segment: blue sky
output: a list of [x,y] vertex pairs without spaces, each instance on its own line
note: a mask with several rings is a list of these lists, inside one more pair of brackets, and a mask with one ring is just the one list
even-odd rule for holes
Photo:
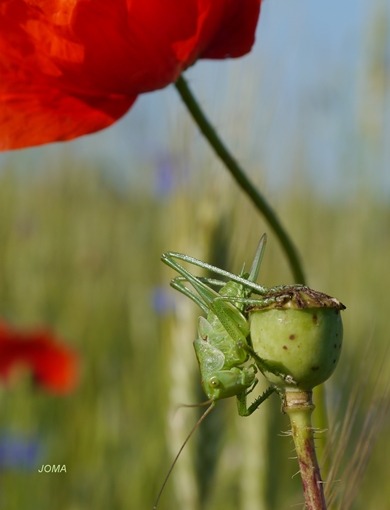
[[[360,131],[361,117],[365,115],[366,87],[370,85],[369,71],[372,52],[370,39],[377,15],[390,17],[385,0],[264,0],[255,47],[250,55],[236,61],[200,61],[186,73],[194,92],[199,98],[213,123],[220,129],[227,144],[232,146],[239,159],[259,162],[269,185],[276,188],[293,182],[297,165],[302,164],[309,180],[318,191],[331,194],[351,187],[356,173],[362,175],[375,169],[377,189],[390,191],[390,178],[387,171],[388,155],[383,144],[378,147],[372,140],[367,143]],[[6,163],[32,172],[42,166],[60,162],[65,157],[90,159],[109,169],[110,174],[119,179],[125,178],[134,185],[140,180],[132,173],[140,162],[151,163],[172,148],[172,122],[180,123],[186,114],[174,87],[141,96],[128,114],[114,126],[97,134],[86,136],[72,142],[8,153],[0,155],[0,165]],[[383,131],[388,125],[388,108],[385,108]],[[229,127],[232,118],[237,125],[236,130]],[[387,107],[389,95],[387,90],[383,104]]]

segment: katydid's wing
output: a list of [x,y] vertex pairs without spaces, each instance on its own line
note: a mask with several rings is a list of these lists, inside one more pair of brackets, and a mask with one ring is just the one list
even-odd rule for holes
[[[183,277],[185,281],[189,282],[198,293],[201,298],[201,300],[207,304],[220,295],[200,279],[193,275],[174,260],[175,258],[199,265],[202,267],[206,264],[202,262],[182,254],[170,252],[162,255],[162,261],[179,273]],[[184,293],[182,287],[180,290],[177,285],[176,288],[192,299],[196,302],[188,289]],[[200,307],[205,310],[203,306]]]
[[194,341],[194,346],[200,369],[203,378],[211,375],[218,371],[224,366],[225,358],[224,354],[213,346],[208,342],[200,338],[199,338]]

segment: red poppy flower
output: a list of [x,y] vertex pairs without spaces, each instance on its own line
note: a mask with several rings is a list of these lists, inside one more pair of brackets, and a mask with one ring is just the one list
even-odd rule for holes
[[13,149],[55,141],[67,140],[105,128],[122,116],[132,105],[138,94],[162,88],[175,81],[184,70],[200,58],[222,59],[241,56],[250,51],[262,0],[2,0],[0,4],[0,150]]
[[78,357],[71,349],[57,342],[51,333],[47,331],[37,331],[25,332],[17,331],[0,321],[0,378],[4,382],[8,382],[14,370],[22,366],[26,366],[31,370],[35,382],[47,391],[58,394],[67,393],[74,389],[77,382],[78,362]]

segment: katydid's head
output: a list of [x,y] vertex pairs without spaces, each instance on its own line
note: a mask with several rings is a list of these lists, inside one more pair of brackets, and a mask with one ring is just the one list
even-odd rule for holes
[[202,383],[205,392],[209,399],[217,401],[218,400],[231,397],[246,391],[254,384],[257,370],[254,365],[242,368],[234,367],[228,370],[221,370],[207,377],[203,378]]
[[[288,390],[310,390],[314,387],[326,381],[334,371],[340,358],[343,334],[343,326],[340,312],[346,307],[337,300],[327,295],[302,286],[286,286],[277,293],[272,293],[272,298],[264,305],[255,305],[248,308],[252,344],[254,349],[259,356],[266,361],[267,367],[263,372],[267,379],[276,386]],[[291,384],[291,379],[287,379],[280,376],[280,371],[291,375],[292,379],[296,384]]]

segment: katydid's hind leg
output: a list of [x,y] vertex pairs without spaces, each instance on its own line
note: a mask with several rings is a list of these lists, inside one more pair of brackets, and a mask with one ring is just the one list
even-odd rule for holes
[[263,372],[269,372],[283,379],[288,383],[296,385],[297,383],[290,374],[287,374],[279,370],[274,366],[262,358],[256,353],[252,347],[246,343],[241,346],[250,354],[250,355],[255,361],[259,369]]
[[185,280],[178,279],[181,277],[177,277],[173,279],[172,279],[170,283],[171,287],[178,291],[189,298],[199,306],[204,312],[204,313],[208,314],[209,310],[208,306],[207,305],[204,300],[189,289],[181,282]]
[[220,288],[225,286],[227,282],[222,280],[218,280],[214,278],[201,277],[197,277],[197,278],[200,282],[204,283],[209,286],[213,286],[218,287]]
[[[214,286],[219,288],[223,287],[227,284],[226,280],[218,280],[218,279],[199,276],[194,276],[198,281],[205,284],[209,286]],[[183,276],[178,276],[174,278],[174,280],[187,283],[189,282],[188,278],[187,278]]]
[[254,401],[248,408],[247,406],[246,399],[248,392],[244,392],[238,395],[237,396],[237,404],[238,412],[240,416],[249,416],[271,395],[277,390],[271,385],[265,392],[256,399]]
[[[182,289],[186,287],[180,282],[185,281],[192,285],[201,298],[206,304],[210,303],[214,299],[220,295],[210,287],[204,283],[197,277],[191,274],[191,273],[173,259],[177,258],[184,261],[191,262],[191,260],[196,260],[181,254],[170,252],[162,255],[161,260],[181,275],[185,280],[180,279],[178,280],[174,279],[176,288],[184,293]],[[189,297],[194,300],[191,296],[191,291],[185,294]]]
[[244,303],[247,307],[247,311],[253,308],[258,307],[259,309],[277,303],[282,303],[292,296],[287,293],[285,294],[281,294],[277,296],[273,296],[261,298],[231,297],[233,296],[220,296],[215,298],[214,301],[222,301],[234,303]]
[[[241,278],[234,274],[222,269],[184,254],[173,252],[168,252],[161,255],[161,260],[170,267],[185,277],[192,276],[192,274],[188,271],[180,264],[175,260],[179,260],[202,268],[207,270],[211,272],[222,276],[230,280],[234,280],[239,279],[241,283],[246,283],[246,279]],[[216,283],[212,283],[212,285],[222,286],[226,284],[226,281],[222,282],[219,280],[215,280]],[[204,281],[211,280],[213,279],[201,278]]]
[[[206,297],[204,293],[199,292],[199,288],[196,286],[199,285],[204,289],[209,285],[211,285],[223,287],[227,283],[217,280],[193,276],[193,277],[190,281],[189,278],[182,276],[178,276],[173,278],[170,283],[171,287],[188,297],[194,302],[207,314],[209,313],[209,306],[210,302],[216,299],[217,294],[211,294],[211,296],[208,292]],[[192,285],[198,292],[198,294],[196,294],[183,283],[188,283]],[[208,289],[209,291],[214,292],[212,289]],[[198,284],[193,283],[197,280]]]
[[[167,252],[162,255],[161,260],[170,267],[182,275],[190,279],[192,275],[175,260],[176,259],[202,268],[241,284],[253,290],[251,291],[261,295],[267,294],[267,288],[247,279],[234,274],[189,256],[174,252]],[[252,278],[255,274],[255,269],[253,268]]]

